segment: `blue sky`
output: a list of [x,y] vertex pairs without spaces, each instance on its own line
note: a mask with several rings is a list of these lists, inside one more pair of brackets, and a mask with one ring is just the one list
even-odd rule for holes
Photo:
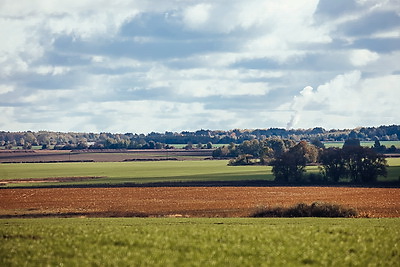
[[13,131],[37,130],[141,133],[205,129],[264,128],[305,128],[322,127],[330,129],[400,124],[400,4],[399,0],[330,0],[244,1],[236,0],[204,1],[156,0],[152,1],[32,0],[0,0],[0,130]]

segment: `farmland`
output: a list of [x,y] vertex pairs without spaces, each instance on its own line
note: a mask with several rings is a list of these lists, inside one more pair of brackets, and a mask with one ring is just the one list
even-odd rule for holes
[[371,217],[400,217],[400,188],[368,188],[346,187],[238,187],[234,186],[222,187],[120,187],[106,188],[102,187],[88,188],[36,188],[14,189],[1,189],[0,200],[0,217],[4,218],[19,217],[75,217],[79,216],[96,217],[149,217],[167,217],[172,216],[195,217],[247,217],[261,206],[288,206],[300,202],[311,203],[316,201],[323,202],[336,203],[355,208],[363,215]]
[[[12,164],[0,164],[0,183],[2,183],[3,187],[14,186],[24,187],[44,184],[48,185],[119,185],[137,183],[172,182],[209,181],[272,181],[273,177],[269,166],[227,166],[227,161],[171,161],[149,162],[83,162],[65,163],[34,163]],[[387,178],[379,178],[383,181],[398,181],[400,174],[400,158],[389,158],[388,161],[389,166]],[[318,172],[318,167],[312,166],[308,168],[310,172]]]
[[107,218],[96,219],[80,218],[54,219],[0,220],[0,266],[54,266],[58,265],[69,266],[299,266],[304,265],[327,266],[397,266],[400,259],[400,236],[399,219],[320,219],[312,218],[294,219],[202,218]]
[[[272,180],[272,175],[269,168],[263,166],[239,167],[228,167],[226,161],[164,161],[160,162],[101,162],[79,163],[37,163],[15,164],[2,164],[0,170],[1,181],[5,182],[9,185],[30,186],[34,185],[35,180],[31,180],[30,183],[11,184],[7,182],[29,178],[45,181],[46,178],[76,177],[78,179],[71,181],[61,183],[64,184],[73,184],[77,185],[88,184],[94,185],[99,184],[116,185],[114,184],[137,183],[192,181],[257,180]],[[86,177],[95,179],[81,179]],[[46,183],[47,186],[52,183]]]
[[[290,205],[301,202],[310,203],[316,201],[331,202],[351,206],[372,217],[400,217],[400,188],[336,187],[279,187],[270,182],[273,178],[270,167],[262,166],[227,166],[226,161],[163,161],[161,162],[101,162],[79,163],[45,163],[1,164],[0,173],[3,188],[0,195],[0,213],[3,218],[18,216],[120,216],[166,216],[177,214],[193,217],[239,217],[248,216],[257,206]],[[398,181],[400,173],[400,158],[390,158],[389,176],[386,180]],[[318,167],[310,166],[309,171],[318,171]]]
[[57,150],[8,150],[0,151],[0,162],[21,163],[60,162],[79,162],[83,161],[92,162],[118,162],[136,160],[188,160],[186,159],[195,160],[209,158],[212,154],[212,150],[208,149],[187,150],[183,149],[132,150],[121,149],[123,150],[77,150],[73,151]]
[[[85,162],[0,164],[0,266],[39,266],[47,265],[88,266],[110,265],[127,266],[194,266],[217,265],[230,266],[367,265],[397,266],[399,259],[400,188],[349,187],[279,186],[267,185],[273,179],[270,166],[227,166],[226,160],[175,160],[173,161]],[[340,204],[357,209],[363,218],[349,219],[285,218],[246,218],[260,207],[289,206],[300,202],[311,203],[316,201]],[[400,173],[400,158],[389,158],[389,176],[386,180],[398,181]],[[316,172],[318,168],[310,165],[307,171]],[[264,186],[256,186],[253,181],[264,181]]]

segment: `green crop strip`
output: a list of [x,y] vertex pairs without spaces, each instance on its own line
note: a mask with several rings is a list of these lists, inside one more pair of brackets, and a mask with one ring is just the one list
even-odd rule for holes
[[246,266],[299,266],[303,265],[326,266],[396,266],[400,260],[400,219],[321,219],[313,218],[291,219],[256,219],[240,218],[230,219],[152,218],[115,218],[93,219],[81,218],[53,219],[14,219],[0,220],[0,266],[54,266],[58,265],[69,266]]

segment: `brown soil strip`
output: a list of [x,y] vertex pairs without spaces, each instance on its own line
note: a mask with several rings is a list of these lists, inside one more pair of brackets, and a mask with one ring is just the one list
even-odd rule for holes
[[103,178],[104,177],[89,176],[86,176],[82,177],[58,177],[40,178],[36,178],[16,179],[4,179],[0,180],[0,185],[2,184],[29,183],[50,183],[67,182],[71,182],[88,180],[95,179]]
[[127,187],[125,188],[58,188],[26,189],[0,189],[0,218],[18,217],[73,216],[118,217],[167,216],[208,217],[242,217],[247,216],[260,206],[289,206],[300,202],[309,203],[317,201],[341,204],[355,208],[361,213],[370,217],[400,217],[400,188],[355,188],[333,187],[161,187],[137,188]]
[[48,150],[16,151],[0,151],[0,163],[40,163],[63,162],[120,162],[126,160],[133,160],[137,159],[146,160],[154,160],[161,159],[171,160],[171,158],[176,158],[180,160],[194,159],[192,158],[203,159],[210,158],[212,154],[213,149],[196,149],[192,150],[176,149],[153,149],[151,150],[80,150],[72,151]]

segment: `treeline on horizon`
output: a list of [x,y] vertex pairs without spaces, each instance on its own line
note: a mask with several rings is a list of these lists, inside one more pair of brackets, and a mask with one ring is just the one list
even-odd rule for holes
[[18,132],[0,131],[0,147],[9,148],[19,146],[29,150],[33,146],[42,146],[42,148],[68,149],[152,149],[173,148],[172,144],[187,144],[187,148],[197,147],[198,148],[211,148],[213,144],[241,144],[246,141],[255,140],[262,140],[274,138],[292,140],[297,142],[317,140],[323,142],[343,142],[348,139],[358,139],[362,141],[400,141],[400,125],[389,125],[391,126],[367,127],[363,127],[352,129],[346,129],[340,130],[336,129],[326,130],[320,127],[316,127],[312,129],[292,129],[288,130],[280,128],[258,129],[237,129],[225,131],[223,130],[205,130],[174,132],[168,132],[160,133],[152,132],[148,134],[124,133],[87,133],[63,132],[41,131],[36,132],[30,131]]

